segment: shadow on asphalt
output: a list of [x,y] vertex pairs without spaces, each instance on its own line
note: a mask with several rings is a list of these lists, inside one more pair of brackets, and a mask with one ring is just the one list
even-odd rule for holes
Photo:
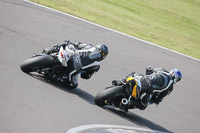
[[111,106],[106,106],[102,108],[105,109],[105,110],[110,112],[118,116],[131,122],[141,127],[146,127],[152,130],[160,131],[163,132],[167,132],[172,133],[172,131],[170,131],[163,127],[151,121],[136,114],[129,111],[128,113],[123,111],[119,109],[119,110]]
[[[152,130],[155,130],[165,132],[171,132],[163,127],[151,121],[136,114],[129,111],[128,113],[125,112],[121,110],[119,110],[111,106],[106,106],[102,108],[116,115],[133,123],[141,127],[146,127]],[[68,93],[70,93],[76,95],[90,104],[95,105],[96,105],[94,101],[94,96],[83,90],[79,88],[74,89],[72,90],[65,87],[57,83],[48,81],[44,79],[42,75],[28,74],[31,76],[52,86],[56,86],[55,87],[64,91]]]
[[53,82],[45,80],[43,76],[37,74],[33,74],[29,73],[31,74],[27,74],[35,78],[36,79],[37,79],[46,83],[59,89],[72,94],[76,95],[90,104],[95,105],[96,105],[94,101],[94,96],[83,90],[79,88],[73,89],[69,89],[62,85],[56,82]]

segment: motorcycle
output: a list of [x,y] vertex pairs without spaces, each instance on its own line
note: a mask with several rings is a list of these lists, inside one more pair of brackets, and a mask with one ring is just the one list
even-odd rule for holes
[[[126,83],[122,82],[122,85],[118,86],[112,86],[105,88],[102,92],[98,93],[95,97],[95,101],[96,105],[100,106],[101,107],[106,106],[104,105],[108,105],[121,109],[123,111],[128,112],[128,109],[133,109],[138,107],[131,107],[129,106],[130,100],[133,100],[137,102],[140,102],[139,99],[134,98],[128,95],[127,84],[129,83]],[[160,94],[157,93],[153,94],[151,99],[150,100],[148,104],[150,105],[156,103],[157,98],[159,95]]]
[[[44,53],[40,54],[36,54],[34,55],[30,58],[25,60],[20,66],[21,70],[26,73],[30,73],[35,72],[44,76],[45,79],[52,81],[56,79],[63,78],[67,79],[67,83],[69,83],[69,79],[70,80],[68,71],[65,70],[69,69],[69,67],[74,67],[70,69],[72,69],[76,70],[79,73],[81,70],[82,66],[80,60],[80,56],[78,52],[74,49],[74,50],[69,49],[68,45],[67,47],[66,45],[65,49],[61,46],[58,52],[50,54],[46,54]],[[68,65],[69,63],[74,64],[69,66]],[[72,80],[76,80],[78,79],[73,78]],[[67,77],[62,77],[65,76]],[[75,82],[77,81],[73,81]]]
[[127,83],[123,83],[123,85],[119,86],[112,86],[105,88],[102,92],[98,93],[95,97],[95,101],[96,105],[100,106],[101,107],[105,106],[106,105],[110,105],[114,107],[119,108],[126,112],[127,112],[129,108],[128,105],[128,104],[130,100],[127,95],[126,84]]

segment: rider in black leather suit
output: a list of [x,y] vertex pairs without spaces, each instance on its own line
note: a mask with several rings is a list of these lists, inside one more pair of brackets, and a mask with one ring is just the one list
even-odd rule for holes
[[[133,78],[135,82],[132,82],[132,86],[129,87],[130,92],[129,96],[130,96],[132,97],[129,103],[129,108],[134,108],[136,107],[142,110],[144,110],[148,105],[153,103],[158,104],[162,101],[163,98],[171,93],[173,89],[173,85],[180,81],[182,77],[182,76],[181,72],[177,69],[173,69],[168,72],[166,69],[162,68],[154,68],[150,66],[146,68],[146,74],[144,75],[134,72],[129,74],[129,76],[127,76],[124,78],[120,80],[113,80],[113,85],[120,85],[121,82],[125,82],[126,81],[128,77],[133,77]],[[136,97],[131,96],[133,88],[134,88],[135,83],[137,86],[136,82],[140,82],[141,86],[137,88],[141,88],[139,89],[137,89],[138,93],[137,97]]]
[[[64,50],[67,46],[67,48],[74,52],[74,54],[77,54],[78,56],[79,57],[74,60],[69,60],[67,63],[68,67],[65,74],[63,74],[62,78],[56,79],[60,82],[65,85],[69,88],[73,89],[77,87],[78,85],[78,74],[81,73],[81,78],[86,79],[92,78],[91,77],[92,75],[100,69],[100,61],[102,61],[107,56],[108,52],[108,47],[104,44],[99,44],[95,46],[94,46],[91,44],[86,44],[78,42],[73,43],[69,41],[65,41],[62,43],[60,43],[56,45],[52,48],[47,48],[43,50],[43,53],[48,54],[59,52],[59,51],[62,46]],[[79,68],[76,68],[77,64],[76,66],[77,63],[79,66]],[[69,58],[73,58],[75,57],[71,57]]]

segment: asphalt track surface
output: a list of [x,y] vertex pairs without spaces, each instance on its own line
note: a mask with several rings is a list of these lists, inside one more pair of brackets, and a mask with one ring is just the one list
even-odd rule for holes
[[[0,77],[0,133],[7,133],[13,132],[18,133],[26,132],[27,133],[38,133],[65,132],[72,128],[84,125],[97,124],[103,124],[127,126],[138,128],[148,129],[169,132],[199,132],[200,128],[200,103],[199,101],[200,87],[199,83],[200,79],[200,62],[192,59],[149,44],[120,34],[88,23],[57,12],[28,3],[22,0],[0,0],[0,68],[1,72]],[[108,45],[110,52],[106,59],[101,62],[101,68],[99,72],[94,75],[91,79],[87,80],[80,79],[78,88],[72,91],[65,88],[48,83],[23,73],[20,69],[20,64],[26,59],[32,56],[33,53],[40,53],[42,49],[53,45],[67,39],[73,41],[78,41],[95,44],[102,42]],[[118,79],[133,71],[144,73],[145,69],[149,65],[160,67],[164,67],[168,69],[175,68],[179,68],[183,74],[183,78],[181,82],[175,86],[174,91],[158,106],[153,105],[148,107],[145,111],[136,110],[130,110],[127,114],[113,108],[101,108],[95,105],[94,100],[95,95],[111,84],[112,79]]]

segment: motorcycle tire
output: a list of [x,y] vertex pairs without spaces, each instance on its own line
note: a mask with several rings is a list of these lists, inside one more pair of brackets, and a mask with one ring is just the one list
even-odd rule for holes
[[45,68],[53,65],[53,57],[52,57],[49,55],[45,55],[41,56],[38,56],[30,58],[24,61],[20,66],[21,70],[26,73],[32,72],[37,68]]
[[116,97],[119,96],[124,96],[124,88],[120,86],[115,86],[113,87],[112,87],[108,89],[104,90],[100,93],[96,95],[95,100],[96,105],[100,106],[101,107],[106,105],[105,101]]

